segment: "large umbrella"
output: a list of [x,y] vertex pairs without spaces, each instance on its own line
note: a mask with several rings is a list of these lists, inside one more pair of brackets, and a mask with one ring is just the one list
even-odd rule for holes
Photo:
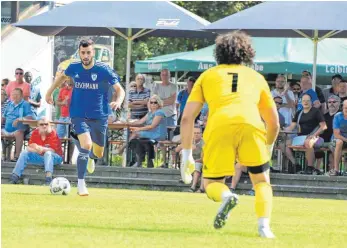
[[[299,75],[303,70],[307,70],[312,67],[312,55],[311,53],[313,44],[308,39],[292,38],[260,38],[256,37],[252,39],[252,44],[256,51],[253,68],[263,74],[274,73],[287,73]],[[135,61],[135,73],[155,73],[165,68],[176,72],[180,71],[201,72],[211,67],[216,65],[215,59],[213,53],[214,45],[193,51],[169,54],[150,58],[146,60]],[[320,55],[317,61],[317,75],[322,76],[330,77],[334,74],[339,73],[347,73],[347,39],[326,39],[318,44],[318,52]]]
[[[211,38],[215,36],[210,32],[198,31],[210,23],[209,22],[179,6],[170,2],[164,1],[120,1],[108,2],[104,1],[84,2],[75,2],[31,18],[19,22],[13,25],[22,28],[37,34],[45,36],[84,35],[118,35],[124,38],[127,42],[126,79],[126,93],[129,88],[132,40],[146,36],[177,37],[184,37]],[[128,94],[126,94],[125,108],[127,112],[127,100]]]
[[347,22],[344,21],[347,9],[347,2],[321,1],[313,2],[309,1],[305,2],[292,2],[275,1],[262,3],[217,21],[209,25],[206,30],[222,33],[233,30],[243,30],[253,36],[260,37],[304,37],[313,41],[313,89],[315,85],[317,56],[317,44],[322,40],[329,37],[340,38],[347,38]]

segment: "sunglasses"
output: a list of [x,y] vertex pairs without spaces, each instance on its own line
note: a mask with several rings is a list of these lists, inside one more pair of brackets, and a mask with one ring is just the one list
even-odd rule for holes
[[158,102],[154,101],[156,102],[152,102],[151,100],[150,104],[158,104]]
[[328,104],[332,104],[337,103],[337,101],[328,101]]
[[46,123],[41,123],[38,125],[43,126],[48,126],[50,124]]
[[129,86],[132,88],[136,88],[138,86],[135,85],[133,86]]
[[23,75],[23,72],[17,72],[14,74],[19,75]]
[[1,84],[1,86],[4,86],[6,84]]
[[282,105],[284,103],[280,102],[274,102],[277,104]]
[[294,88],[291,90],[296,91],[300,91],[302,89],[298,88]]

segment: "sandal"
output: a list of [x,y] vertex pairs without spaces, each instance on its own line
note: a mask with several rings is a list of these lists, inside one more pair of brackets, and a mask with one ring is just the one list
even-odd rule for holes
[[199,188],[196,192],[195,190],[195,193],[205,193],[205,191]]
[[17,162],[18,161],[18,157],[15,157],[9,161],[13,162]]

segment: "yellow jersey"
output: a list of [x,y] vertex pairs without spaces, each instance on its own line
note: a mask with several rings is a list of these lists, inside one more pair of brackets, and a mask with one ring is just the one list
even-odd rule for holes
[[208,123],[205,131],[210,132],[217,128],[221,128],[235,124],[249,124],[258,129],[265,131],[265,127],[260,114],[263,108],[267,108],[275,106],[268,84],[262,75],[249,67],[242,65],[227,65],[223,64],[209,69],[200,75],[193,88],[187,102],[198,102],[202,103],[207,102],[209,109]]

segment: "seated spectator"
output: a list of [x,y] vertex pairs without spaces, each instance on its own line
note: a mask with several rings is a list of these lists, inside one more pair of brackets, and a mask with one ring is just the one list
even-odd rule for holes
[[[324,139],[324,143],[330,143],[332,139],[333,133],[333,120],[335,116],[339,110],[340,103],[340,99],[338,96],[334,95],[330,95],[327,102],[328,106],[328,111],[324,116],[325,121],[327,125],[327,129],[319,136]],[[334,164],[334,157],[330,155],[332,154],[329,151],[330,156],[329,157],[330,162],[328,163],[331,165],[331,169]],[[319,152],[317,153],[316,154],[316,158],[321,158],[325,157],[323,152]],[[316,168],[320,170],[320,167],[321,161],[317,161]]]
[[62,147],[58,136],[55,130],[51,126],[49,120],[45,117],[38,120],[38,126],[33,132],[29,141],[29,145],[26,150],[21,153],[19,158],[13,171],[10,180],[12,184],[17,184],[24,170],[28,164],[31,164],[44,166],[46,175],[45,182],[46,185],[49,185],[52,180],[54,165],[58,165],[62,163],[63,160],[62,155]]
[[[306,149],[305,154],[308,164],[306,172],[307,174],[311,174],[315,170],[314,165],[315,159],[314,146],[321,142],[319,136],[323,131],[327,129],[326,123],[323,116],[322,112],[316,108],[313,107],[312,104],[311,96],[305,93],[302,97],[302,103],[303,109],[297,112],[293,120],[291,125],[284,130],[289,131],[293,131],[298,126],[298,136],[293,139],[293,145],[297,145],[304,146]],[[286,155],[293,165],[295,165],[295,159],[293,155],[291,150],[287,147]],[[299,141],[302,140],[302,142]]]
[[[8,98],[5,90],[3,88],[1,91],[1,115],[3,116],[4,113],[6,108],[7,108],[7,106],[9,103],[10,102]],[[5,123],[3,122],[2,122],[1,125],[3,128]]]
[[273,98],[276,105],[276,107],[278,111],[280,126],[280,128],[282,128],[286,126],[285,118],[284,117],[281,113],[280,110],[282,106],[283,102],[283,101],[282,97],[278,96],[277,96]]
[[1,89],[4,89],[5,90],[9,82],[9,79],[7,78],[3,79],[2,78],[2,82]]
[[[195,170],[193,174],[193,179],[191,187],[191,192],[196,192],[197,183],[201,177],[202,173],[202,169],[203,163],[202,158],[202,149],[204,144],[202,138],[202,133],[200,128],[195,126],[194,131],[194,140],[192,148],[193,157],[195,161]],[[175,151],[176,153],[180,153],[182,149],[182,145],[180,145],[176,147]],[[203,184],[201,182],[199,191],[197,192],[201,193],[204,191]]]
[[[163,101],[157,95],[153,95],[149,100],[149,113],[140,120],[134,122],[135,125],[140,125],[144,124],[144,127],[131,127],[132,133],[130,139],[140,138],[145,139],[154,140],[156,141],[165,140],[167,133],[165,121],[165,115],[162,109],[163,105]],[[140,144],[136,150],[137,162],[133,167],[141,167],[145,157],[145,154],[143,154],[143,149]],[[124,146],[123,149],[124,151]]]
[[36,119],[38,115],[37,111],[38,109],[41,105],[41,98],[40,88],[36,86],[33,86],[31,82],[32,82],[33,77],[31,71],[30,73],[29,71],[24,74],[24,78],[26,82],[30,85],[30,96],[28,100],[28,101],[31,105],[31,108],[34,115],[35,120]]
[[[60,122],[70,123],[70,115],[69,110],[71,98],[73,88],[73,82],[74,81],[70,80],[63,85],[66,85],[62,88],[60,90],[56,104],[60,107],[60,118],[57,120]],[[69,125],[63,124],[57,124],[57,134],[59,138],[66,138],[68,135]]]
[[346,99],[343,103],[343,107],[342,112],[337,113],[334,118],[333,121],[333,139],[335,139],[336,145],[335,144],[334,159],[334,168],[329,171],[329,175],[332,176],[338,176],[339,174],[339,164],[341,159],[342,151],[342,150],[347,148],[347,103]]
[[[129,106],[131,114],[131,119],[140,119],[144,117],[148,112],[148,109],[147,104],[151,94],[150,90],[146,88],[144,88],[145,79],[144,75],[138,73],[135,79],[136,81],[130,85],[131,86],[129,93]],[[135,82],[135,87],[133,86],[134,84]]]
[[33,118],[30,104],[23,99],[23,91],[19,88],[15,88],[12,92],[11,98],[13,99],[7,106],[2,116],[2,121],[5,125],[4,129],[2,129],[1,133],[8,136],[15,137],[15,153],[14,158],[10,161],[16,162],[22,149],[24,138],[24,133],[29,129],[28,125],[23,125],[19,120],[24,118],[29,119]]
[[303,109],[302,98],[304,94],[309,95],[311,99],[310,100],[312,104],[312,106],[318,109],[321,107],[321,104],[316,93],[312,88],[312,83],[310,78],[308,77],[302,77],[300,81],[302,92],[300,96],[299,95],[297,110],[298,112],[302,110]]
[[23,93],[23,97],[25,101],[29,101],[28,100],[30,96],[30,84],[29,84],[23,80],[24,78],[24,73],[23,69],[19,68],[18,67],[15,71],[15,73],[16,81],[9,82],[9,83],[6,88],[6,92],[8,96],[11,96],[11,101],[15,100],[12,97],[12,92],[15,88],[19,88],[21,89]]

